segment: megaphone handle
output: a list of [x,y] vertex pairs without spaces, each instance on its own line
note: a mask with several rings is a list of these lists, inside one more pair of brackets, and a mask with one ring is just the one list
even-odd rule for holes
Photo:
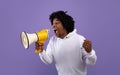
[[[43,50],[37,49],[35,51],[36,55],[37,54],[41,53]],[[37,41],[37,43],[39,43],[43,45],[44,45],[44,41]]]
[[38,54],[42,52],[42,50],[35,50],[35,53]]

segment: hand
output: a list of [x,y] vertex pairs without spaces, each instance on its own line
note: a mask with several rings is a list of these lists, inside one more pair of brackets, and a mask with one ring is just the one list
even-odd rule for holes
[[83,46],[88,53],[90,53],[92,50],[92,42],[86,39],[87,40],[84,40]]
[[44,44],[36,42],[35,43],[35,53],[37,53],[37,54],[42,52],[44,48]]

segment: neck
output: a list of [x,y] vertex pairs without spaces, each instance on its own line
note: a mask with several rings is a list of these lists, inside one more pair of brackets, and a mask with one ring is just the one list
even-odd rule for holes
[[61,39],[65,39],[63,38],[66,37],[68,33],[67,32],[66,30],[60,37]]

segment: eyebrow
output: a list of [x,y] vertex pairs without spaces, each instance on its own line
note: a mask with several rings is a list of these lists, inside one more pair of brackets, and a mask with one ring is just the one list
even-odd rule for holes
[[56,22],[60,22],[60,20],[55,20],[55,22],[58,21]]

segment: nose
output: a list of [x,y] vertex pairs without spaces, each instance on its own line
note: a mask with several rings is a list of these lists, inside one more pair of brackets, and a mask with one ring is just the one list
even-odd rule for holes
[[55,28],[56,26],[57,25],[53,23],[52,26],[52,28]]

